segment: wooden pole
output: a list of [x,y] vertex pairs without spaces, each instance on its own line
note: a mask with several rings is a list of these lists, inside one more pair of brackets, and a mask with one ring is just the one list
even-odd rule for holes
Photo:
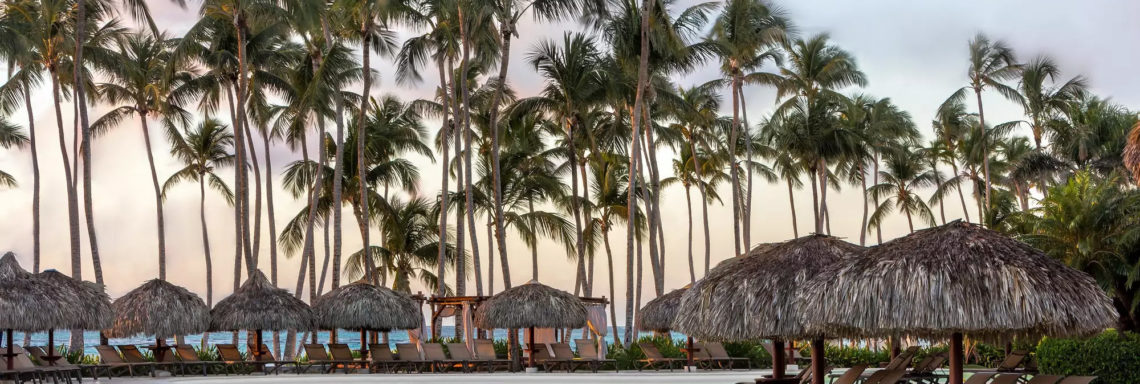
[[262,339],[262,330],[257,330],[255,337],[255,343],[253,356],[255,357],[255,361],[261,361],[261,346],[263,342]]
[[47,354],[48,358],[47,359],[50,365],[55,365],[54,353],[55,349],[54,344],[54,329],[48,330],[48,347]]
[[822,338],[812,339],[811,345],[812,375],[812,384],[824,384],[824,377],[826,374],[826,362],[824,341]]
[[890,355],[891,361],[898,357],[899,354],[901,354],[901,343],[900,339],[896,336],[889,336],[890,351]]
[[695,365],[693,363],[694,343],[693,339],[690,335],[687,339],[687,348],[686,352],[687,358],[687,363],[686,367],[691,367]]
[[533,368],[535,367],[535,353],[536,353],[534,337],[535,330],[534,327],[530,327],[529,330],[529,346],[528,344],[529,356],[528,367]]
[[948,384],[963,384],[963,333],[953,333],[951,337],[949,363],[949,380]]
[[6,354],[7,362],[7,370],[14,370],[14,355],[13,341],[14,341],[12,329],[7,329],[7,356]]
[[367,359],[368,355],[368,347],[369,343],[368,332],[362,328],[361,333],[361,346],[360,350],[362,359]]
[[781,340],[773,340],[773,354],[772,358],[773,366],[773,378],[779,379],[785,377],[786,365],[784,346],[784,342]]

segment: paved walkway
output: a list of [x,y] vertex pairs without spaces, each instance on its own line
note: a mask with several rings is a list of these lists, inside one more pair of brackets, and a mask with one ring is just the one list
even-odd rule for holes
[[192,377],[115,379],[111,381],[104,379],[95,383],[190,383],[206,384],[215,383],[224,384],[247,383],[259,384],[278,383],[294,384],[311,383],[483,383],[532,383],[555,384],[608,383],[661,383],[728,384],[740,382],[751,382],[755,379],[771,371],[759,370],[746,371],[709,371],[693,373],[675,372],[638,372],[634,371],[617,373],[540,373],[536,374],[514,373],[498,373],[492,374],[482,373],[462,374],[458,373],[436,374],[425,373],[421,374],[318,374],[263,376],[226,376]]

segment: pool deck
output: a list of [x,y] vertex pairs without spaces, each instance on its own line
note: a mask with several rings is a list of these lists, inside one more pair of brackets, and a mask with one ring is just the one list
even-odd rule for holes
[[135,378],[116,378],[109,381],[104,378],[94,383],[224,383],[228,384],[239,383],[407,383],[541,383],[545,384],[616,383],[668,383],[721,384],[743,382],[751,382],[756,378],[770,373],[770,370],[737,370],[735,371],[706,371],[693,373],[660,371],[589,373],[478,373],[370,374],[307,374],[297,375],[287,374],[264,376],[235,376]]

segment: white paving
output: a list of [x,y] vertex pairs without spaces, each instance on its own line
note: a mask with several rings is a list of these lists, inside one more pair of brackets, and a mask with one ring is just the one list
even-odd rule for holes
[[193,377],[114,379],[109,381],[104,378],[94,383],[101,384],[130,383],[168,383],[231,384],[246,383],[257,384],[280,383],[291,384],[314,383],[509,383],[573,384],[588,383],[666,383],[721,384],[743,382],[751,382],[756,378],[769,373],[769,370],[756,370],[746,371],[710,371],[687,373],[678,371],[670,372],[638,372],[634,371],[617,373],[539,373],[535,374],[517,373],[476,373],[466,374],[458,373],[436,374],[427,373],[421,374],[319,374],[260,376],[225,376]]

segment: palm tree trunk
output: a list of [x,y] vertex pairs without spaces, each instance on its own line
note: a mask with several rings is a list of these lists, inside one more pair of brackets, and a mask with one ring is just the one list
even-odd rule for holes
[[[602,218],[603,224],[603,240],[607,257],[608,266],[609,288],[609,296],[612,300],[616,299],[614,267],[612,251],[610,244],[609,229],[608,224],[608,217]],[[609,305],[609,306],[612,331],[615,343],[620,345],[622,342],[621,336],[618,331],[616,319],[616,305]]]
[[72,277],[78,280],[82,280],[82,265],[79,234],[78,203],[74,184],[72,180],[72,169],[70,164],[63,125],[62,113],[60,107],[60,92],[58,78],[55,73],[51,73],[51,78],[58,131],[58,135],[65,177],[68,202],[68,208],[71,254],[71,267]]
[[29,142],[32,162],[33,178],[32,214],[33,226],[33,273],[39,273],[40,271],[40,205],[40,176],[36,134],[34,113],[31,106],[30,87],[24,87],[23,94],[25,105],[28,115]]
[[733,207],[734,249],[734,256],[738,256],[742,254],[741,247],[741,231],[740,226],[741,212],[741,208],[739,192],[739,178],[736,161],[736,144],[739,139],[740,122],[739,109],[740,105],[739,94],[737,90],[739,86],[739,78],[735,75],[733,75],[731,86],[732,97],[733,119],[729,140],[727,144],[729,155],[730,179]]
[[[344,156],[344,122],[343,118],[344,112],[342,99],[337,95],[333,100],[335,108],[336,140],[336,152],[335,156],[336,162],[334,170],[333,189],[333,254],[332,289],[340,286],[340,271],[342,252],[342,220],[343,214],[342,210],[343,178],[345,161]],[[322,31],[326,42],[332,42],[333,40],[326,13],[322,13]],[[331,44],[326,44],[329,50],[334,46]]]
[[[985,201],[985,206],[987,210],[992,208],[991,201],[991,181],[989,165],[989,153],[987,131],[984,118],[984,112],[981,94],[981,88],[974,88],[975,93],[978,106],[979,125],[982,132],[982,141],[984,161],[983,162],[983,169],[985,180],[985,191],[984,195]],[[983,225],[985,220],[983,219]]]
[[[820,179],[820,213],[821,217],[820,221],[822,224],[827,217],[828,210],[826,202],[828,187],[828,171],[826,161],[822,157],[819,161],[818,175]],[[817,229],[817,233],[823,233],[823,227]],[[826,233],[830,234],[830,229],[828,228]]]
[[248,154],[254,170],[254,199],[253,222],[252,259],[259,262],[259,254],[261,239],[262,188],[260,166],[256,153],[253,137],[251,133],[249,119],[243,116],[243,122],[245,138]]
[[145,146],[152,183],[156,206],[157,219],[159,278],[161,280],[166,280],[166,263],[165,240],[165,230],[161,190],[156,171],[146,115],[140,112],[140,121],[143,133]]
[[[451,86],[450,91],[455,94],[451,101],[452,114],[457,121],[452,126],[453,130],[451,138],[453,139],[456,173],[456,194],[466,193],[464,182],[464,160],[462,152],[463,147],[464,125],[461,102],[463,97],[460,93],[461,85],[467,79],[457,78],[453,62],[449,64],[449,74],[451,74]],[[465,198],[461,198],[456,204],[458,204],[455,217],[456,221],[457,253],[461,255],[465,253],[465,212],[467,208],[465,204]],[[437,262],[436,278],[441,282],[437,285],[436,296],[445,296],[445,278],[446,258],[439,258]],[[461,260],[463,256],[458,256],[456,260]]]
[[[793,236],[798,239],[798,227],[794,196],[794,187],[792,179],[788,178],[787,181],[789,200],[791,211],[792,222],[793,230]],[[707,269],[706,272],[707,275]]]
[[568,141],[569,158],[567,163],[571,176],[571,185],[572,189],[570,199],[570,204],[575,226],[575,249],[577,257],[576,264],[576,273],[575,294],[577,294],[585,280],[585,275],[584,254],[585,250],[583,236],[583,227],[581,211],[582,209],[579,199],[579,181],[577,169],[575,169],[578,162],[578,151],[576,147],[576,141],[575,137],[577,129],[574,122],[568,125],[567,143]]
[[362,233],[363,253],[367,269],[365,276],[369,282],[376,284],[376,279],[374,275],[375,267],[371,254],[369,235],[369,222],[370,210],[365,173],[367,168],[365,145],[366,139],[365,124],[369,107],[371,82],[371,67],[370,50],[372,21],[368,20],[362,25],[361,32],[363,37],[362,41],[363,59],[363,86],[360,111],[358,119],[357,162],[360,191],[360,203],[362,212],[361,217],[363,221],[362,225],[364,229]]
[[[86,83],[84,65],[84,46],[86,42],[81,40],[85,36],[86,16],[86,0],[77,0],[77,19],[75,35],[79,41],[75,44],[74,69],[74,89],[77,95],[74,102],[77,104],[78,116],[82,134],[82,143],[81,147],[83,162],[84,207],[89,245],[96,284],[104,284],[102,269],[94,221],[92,190],[91,160],[93,148],[91,144],[92,138],[90,127],[85,89]],[[72,350],[83,350],[82,332],[72,332],[73,343],[78,338],[78,345],[71,345]]]
[[450,103],[449,99],[450,89],[447,80],[442,59],[437,62],[440,79],[440,87],[443,115],[439,141],[441,147],[440,151],[441,157],[441,175],[439,231],[438,236],[438,263],[442,266],[445,259],[447,232],[447,223],[448,199],[449,190],[448,186],[450,177],[449,172],[450,163],[449,136],[454,127],[453,122],[448,118]]
[[904,211],[907,218],[908,223],[908,227],[910,231],[910,233],[914,233],[914,228],[913,224],[912,215],[909,209],[904,208],[903,211]]
[[710,228],[708,216],[708,202],[704,184],[701,173],[703,170],[698,153],[696,149],[695,138],[689,139],[690,150],[693,155],[694,165],[694,176],[699,193],[700,194],[703,220],[705,254],[704,263],[704,273],[706,276],[710,269],[711,257],[711,249]]
[[[244,202],[235,195],[234,198],[234,231],[235,263],[233,285],[235,291],[241,286],[242,266],[242,252],[241,241],[242,233],[240,207]],[[236,104],[233,93],[227,88],[227,99],[231,120],[231,125],[236,131],[238,124],[236,110]],[[236,144],[237,140],[236,136],[234,140],[235,160],[234,168],[235,186],[235,190],[241,181],[239,168],[243,165],[238,158],[239,149]],[[237,343],[237,334],[235,331],[232,342]]]
[[858,166],[860,177],[862,195],[863,211],[862,219],[860,229],[860,246],[865,246],[869,209],[868,192],[866,180],[866,174],[863,163]]
[[822,224],[820,214],[818,192],[818,172],[813,169],[809,171],[814,174],[808,176],[811,182],[812,192],[812,203],[814,222],[815,224],[813,233],[818,234],[822,234]]
[[693,254],[693,219],[691,199],[691,192],[689,186],[685,186],[686,203],[688,223],[688,243],[687,241],[688,249],[688,261],[690,276],[690,284],[695,283],[695,268]]
[[[595,266],[594,252],[590,252],[585,255],[588,259],[587,272],[585,291],[586,296],[592,297],[593,293]],[[590,202],[588,174],[586,164],[587,159],[583,158],[579,163],[579,169],[582,175],[582,184],[583,188],[582,197],[583,202]],[[584,215],[583,222],[583,226],[590,226],[593,220],[589,205],[581,208]]]
[[529,248],[531,248],[532,268],[532,280],[538,281],[538,250],[537,252],[538,245],[537,232],[535,231],[534,208],[533,198],[528,198],[528,213],[530,217],[531,235],[531,241],[534,245]]
[[[630,282],[632,279],[632,272],[634,252],[634,239],[637,206],[635,196],[636,191],[639,157],[640,124],[641,112],[644,106],[644,93],[648,85],[649,35],[649,16],[652,12],[653,0],[642,0],[641,6],[640,51],[637,86],[632,117],[634,121],[632,136],[630,159],[631,163],[629,175],[629,190],[627,198],[627,207],[630,218],[630,223],[627,227],[627,250]],[[626,344],[630,343],[632,337],[630,324],[633,324],[634,304],[629,301],[629,297],[634,296],[632,285],[627,290],[627,310],[626,315],[627,333]],[[640,287],[640,271],[639,273],[638,289]]]
[[[874,156],[874,163],[872,175],[873,175],[873,185],[878,185],[879,181],[880,155],[876,152]],[[877,240],[877,244],[882,244],[883,240],[881,226],[877,226],[876,231]],[[873,201],[876,208],[879,206],[879,200],[876,196]]]
[[[931,164],[932,170],[935,176],[936,185],[935,187],[937,191],[942,189],[943,182],[937,168],[938,161],[936,160]],[[942,225],[946,225],[946,219],[944,203],[944,199],[940,198],[938,202],[939,204],[940,216]]]
[[[200,198],[200,217],[201,225],[206,276],[206,303],[208,308],[212,308],[213,287],[212,280],[212,260],[209,242],[205,209],[205,190],[204,175],[199,174]],[[207,334],[202,337],[208,337]]]
[[486,232],[488,243],[488,266],[487,289],[487,295],[493,295],[494,291],[494,259],[493,255],[495,244],[493,241],[493,224],[492,216],[488,215],[486,218]]
[[[955,186],[959,196],[962,207],[963,213],[967,222],[970,222],[969,214],[960,182]],[[956,162],[952,161],[950,163],[956,179],[957,178],[960,177],[958,169]]]
[[[461,84],[464,109],[464,128],[465,154],[464,158],[465,166],[464,171],[466,204],[465,205],[466,216],[471,233],[470,239],[473,265],[476,278],[477,293],[482,293],[479,276],[480,272],[480,262],[477,236],[475,236],[475,212],[473,198],[472,153],[472,135],[470,114],[469,91],[468,82],[463,80]],[[466,256],[461,253],[457,262],[456,271],[457,282],[455,291],[457,296],[464,296],[466,292],[466,263],[462,262]],[[470,42],[465,23],[461,23],[461,37],[463,44],[463,53],[464,57],[461,67],[464,80],[466,80],[469,69]],[[464,19],[462,15],[463,10],[460,6],[460,19]],[[456,327],[458,331],[463,327]]]
[[[261,130],[264,147],[264,153],[267,171],[265,180],[267,209],[269,232],[269,241],[271,280],[274,286],[278,286],[278,273],[277,232],[275,222],[275,214],[273,194],[273,185],[272,175],[274,172],[271,158],[270,139],[266,131],[268,130]],[[324,135],[322,131],[321,137],[322,143]],[[323,144],[320,151],[324,151]],[[326,157],[322,155],[322,161]],[[274,332],[275,338],[277,334]]]
[[[489,124],[491,135],[492,183],[494,213],[495,217],[494,221],[497,244],[503,272],[504,285],[507,289],[511,288],[509,270],[506,249],[506,242],[504,228],[504,215],[502,207],[502,191],[499,136],[498,123],[498,114],[510,62],[511,42],[512,36],[515,32],[512,7],[513,1],[503,2],[504,8],[501,13],[499,30],[501,38],[501,54],[498,81],[492,96],[489,114]],[[492,258],[490,251],[487,257]],[[493,293],[493,288],[488,290]]]
[[237,157],[237,172],[240,182],[237,186],[237,199],[242,201],[240,211],[242,232],[241,241],[246,264],[247,273],[252,274],[257,268],[257,262],[252,256],[250,239],[251,231],[249,220],[250,216],[248,200],[248,177],[245,142],[244,137],[244,130],[248,128],[244,125],[245,115],[246,93],[248,89],[248,75],[247,71],[248,65],[246,57],[245,36],[246,28],[244,15],[240,13],[235,14],[234,25],[237,37],[239,69],[236,115],[236,126],[234,134]]
[[741,114],[743,119],[744,129],[746,140],[745,144],[747,156],[747,178],[745,192],[743,212],[743,233],[744,251],[746,252],[751,249],[750,237],[752,204],[753,184],[754,173],[751,169],[753,153],[752,150],[752,144],[751,129],[747,117],[746,102],[742,84],[738,89],[740,100]]
[[664,237],[661,223],[660,208],[660,179],[656,153],[656,146],[650,113],[651,109],[647,103],[643,108],[644,118],[643,122],[646,136],[644,143],[645,147],[644,154],[648,157],[645,162],[648,166],[650,175],[650,185],[649,189],[650,195],[647,206],[651,219],[649,228],[650,232],[650,250],[651,258],[657,261],[654,271],[654,284],[656,296],[664,295],[664,280],[666,265],[666,249],[664,245]]

